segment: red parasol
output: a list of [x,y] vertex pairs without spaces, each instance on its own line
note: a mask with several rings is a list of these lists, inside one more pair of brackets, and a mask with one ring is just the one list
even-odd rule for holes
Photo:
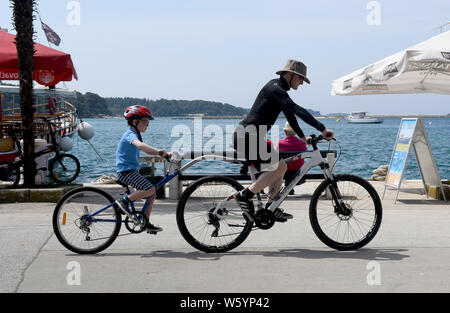
[[[70,55],[37,43],[35,43],[34,65],[35,69],[33,74],[34,80],[40,84],[47,86],[54,86],[61,81],[71,81],[73,76],[77,81],[78,78]],[[15,43],[15,35],[0,31],[0,80],[19,80],[18,61],[16,44]]]

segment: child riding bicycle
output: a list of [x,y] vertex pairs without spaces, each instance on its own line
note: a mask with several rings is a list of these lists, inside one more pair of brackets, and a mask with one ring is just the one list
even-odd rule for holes
[[[145,198],[150,198],[148,209],[145,214],[148,220],[151,212],[153,203],[156,197],[156,191],[152,184],[143,176],[139,172],[139,153],[142,151],[150,155],[159,155],[164,158],[168,155],[166,151],[155,148],[148,145],[143,142],[141,134],[146,131],[150,120],[154,119],[150,110],[144,106],[140,105],[135,105],[127,108],[123,114],[128,123],[129,129],[123,135],[118,145],[116,153],[116,162],[118,178],[119,182],[131,186],[137,190],[134,193],[117,200],[116,203],[125,214],[130,213],[129,206],[130,202]],[[148,233],[154,233],[162,231],[163,229],[150,223],[149,221],[146,228]]]

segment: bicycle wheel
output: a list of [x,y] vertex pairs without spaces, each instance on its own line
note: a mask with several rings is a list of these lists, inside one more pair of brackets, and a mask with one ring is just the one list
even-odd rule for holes
[[[118,236],[121,226],[121,215],[116,205],[112,206],[100,213],[89,219],[85,217],[92,214],[114,202],[111,196],[102,190],[90,187],[81,187],[73,190],[64,195],[56,205],[53,216],[53,228],[56,236],[63,246],[76,253],[83,254],[92,254],[100,252],[110,246]],[[104,221],[95,221],[100,219]]]
[[58,183],[67,184],[72,182],[76,179],[80,172],[80,164],[78,159],[74,156],[70,154],[60,154],[51,161],[49,170],[52,179]]
[[0,165],[0,188],[11,188],[15,187],[19,184],[20,178],[20,167],[16,164],[9,162],[1,162]]
[[[178,227],[183,237],[190,245],[199,250],[206,252],[223,252],[228,251],[238,246],[247,238],[251,231],[253,223],[244,213],[235,199],[226,201],[228,197],[243,189],[243,186],[236,181],[230,178],[218,176],[212,176],[199,179],[190,186],[184,191],[178,204],[176,214]],[[222,200],[226,202],[216,216],[210,214]],[[249,214],[253,217],[254,211],[252,203],[249,206]]]
[[[336,185],[332,182],[328,180],[321,183],[315,191],[312,197],[309,210],[309,214],[311,225],[315,233],[321,241],[331,248],[339,250],[355,250],[364,246],[374,238],[381,224],[382,216],[382,204],[377,192],[370,183],[360,177],[348,174],[335,175]],[[331,188],[335,188],[337,185],[338,193],[343,201],[344,206],[340,206],[333,200]]]

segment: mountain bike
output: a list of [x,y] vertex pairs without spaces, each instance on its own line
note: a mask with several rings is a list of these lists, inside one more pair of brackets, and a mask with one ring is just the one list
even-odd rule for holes
[[[33,153],[31,157],[35,160],[37,158],[45,154],[51,153],[55,153],[55,157],[50,160],[48,167],[38,168],[35,169],[35,176],[38,171],[48,169],[50,178],[57,183],[66,184],[73,182],[78,176],[80,172],[80,161],[73,155],[59,152],[61,151],[56,139],[56,130],[52,130],[52,127],[57,128],[57,126],[44,117],[40,118],[48,125],[50,132],[51,144],[41,151]],[[18,150],[19,160],[14,162],[0,162],[0,187],[13,188],[19,184],[20,178],[23,173],[21,170],[24,164],[23,157],[24,156],[23,149],[18,137],[17,131],[11,131],[10,133]]]
[[[335,175],[326,159],[322,157],[317,145],[323,139],[322,135],[318,136],[312,135],[311,140],[312,151],[306,151],[285,159],[286,163],[303,158],[307,159],[292,181],[280,191],[268,208],[264,208],[260,194],[256,194],[257,204],[256,211],[253,201],[249,201],[247,207],[243,209],[234,196],[244,187],[237,181],[228,177],[220,176],[213,176],[201,178],[188,187],[183,193],[177,205],[176,215],[178,227],[185,240],[196,249],[206,252],[226,252],[239,246],[249,235],[253,229],[269,230],[275,223],[274,211],[283,202],[289,193],[311,168],[317,166],[321,168],[325,179],[317,188],[312,195],[309,208],[309,218],[313,231],[322,242],[333,249],[342,250],[356,250],[368,244],[375,236],[381,224],[382,216],[382,204],[379,196],[374,187],[363,178],[350,174],[343,174]],[[250,167],[252,179],[255,180],[256,169]]]

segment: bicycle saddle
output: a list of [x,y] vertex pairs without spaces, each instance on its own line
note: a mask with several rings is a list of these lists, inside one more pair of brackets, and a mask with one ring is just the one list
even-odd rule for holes
[[125,188],[128,188],[130,186],[126,184],[119,181],[120,180],[115,180],[115,183],[120,185]]

